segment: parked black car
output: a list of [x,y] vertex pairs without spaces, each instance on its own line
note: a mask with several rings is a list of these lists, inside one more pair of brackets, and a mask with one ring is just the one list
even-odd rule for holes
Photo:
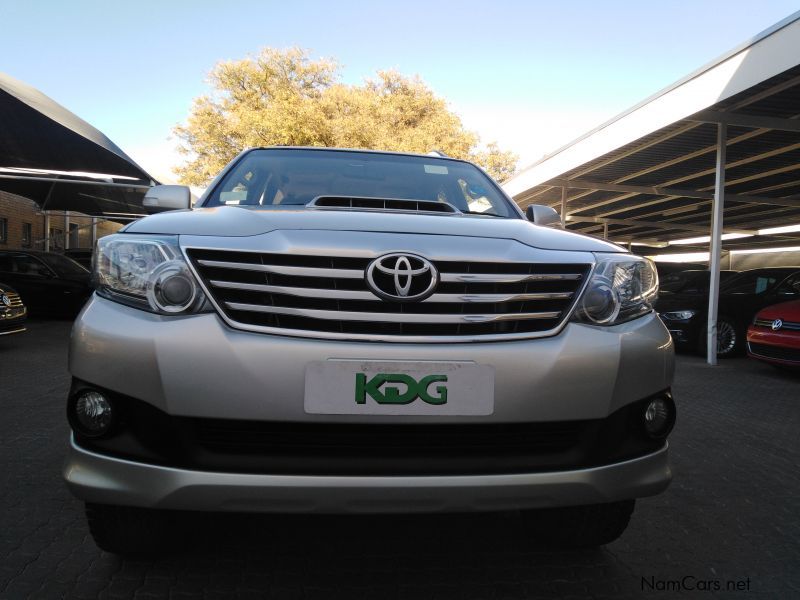
[[655,262],[656,268],[659,276],[659,280],[662,281],[668,277],[688,270],[697,271],[707,271],[707,263],[684,263],[662,262]]
[[4,336],[25,331],[25,323],[27,316],[27,310],[16,290],[7,284],[0,282],[0,336]]
[[[702,269],[691,269],[673,273],[663,276],[659,275],[660,280],[659,285],[659,294],[707,294],[710,286],[710,271]],[[740,272],[731,270],[720,270],[720,279],[721,283],[725,283],[733,276]]]
[[32,315],[75,316],[85,303],[92,291],[89,271],[76,262],[59,254],[43,252],[14,250],[0,252],[0,279],[12,286],[19,292]]
[[80,248],[76,249],[68,249],[64,250],[64,255],[80,264],[91,271],[93,250],[84,248]]
[[[758,311],[767,306],[800,297],[800,267],[774,267],[748,270],[725,278],[720,290],[717,326],[718,338],[717,350],[719,358],[740,354],[745,347],[747,328]],[[697,292],[695,287],[689,291],[661,292],[655,307],[673,337],[677,347],[704,351],[706,340],[705,331],[708,303],[708,275],[705,274],[706,282],[702,292]]]

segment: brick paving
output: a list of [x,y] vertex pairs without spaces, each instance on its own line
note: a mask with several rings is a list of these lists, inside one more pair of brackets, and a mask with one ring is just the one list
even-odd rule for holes
[[[217,515],[198,515],[186,550],[152,561],[123,560],[97,550],[88,534],[80,503],[68,494],[59,476],[68,433],[63,404],[69,382],[65,358],[70,324],[63,321],[33,321],[26,335],[0,339],[0,598],[151,599],[412,599],[633,598],[800,597],[800,379],[746,359],[736,359],[710,369],[697,357],[679,357],[675,393],[679,408],[678,424],[671,440],[675,481],[664,495],[639,501],[630,527],[620,540],[600,550],[569,552],[545,549],[523,535],[513,515],[472,515],[333,517]],[[728,584],[743,588],[739,591],[725,590]],[[681,582],[694,589],[678,589]]]

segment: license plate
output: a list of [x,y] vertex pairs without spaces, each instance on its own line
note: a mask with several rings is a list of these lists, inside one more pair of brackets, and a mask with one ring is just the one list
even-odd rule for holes
[[468,362],[382,361],[338,360],[309,362],[306,368],[304,406],[305,412],[311,414],[423,415],[491,415],[494,408],[494,367]]

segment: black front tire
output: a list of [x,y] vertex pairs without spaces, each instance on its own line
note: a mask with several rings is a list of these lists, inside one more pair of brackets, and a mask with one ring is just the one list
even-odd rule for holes
[[596,547],[611,543],[620,537],[627,527],[635,506],[635,499],[610,503],[527,511],[523,512],[523,518],[531,536],[549,545],[565,548],[585,548]]
[[717,321],[718,349],[717,356],[720,358],[729,358],[741,355],[743,353],[745,336],[740,326],[731,317],[720,316]]
[[[742,355],[744,351],[745,341],[746,335],[741,326],[733,319],[727,316],[722,315],[717,318],[717,332],[718,338],[717,357],[721,359],[726,359]],[[698,335],[697,345],[698,353],[704,356],[706,355],[707,339],[705,329],[702,327]]]
[[159,555],[173,549],[182,537],[178,520],[178,513],[133,507],[85,503],[85,511],[90,532],[97,546],[104,551],[124,556],[143,557]]

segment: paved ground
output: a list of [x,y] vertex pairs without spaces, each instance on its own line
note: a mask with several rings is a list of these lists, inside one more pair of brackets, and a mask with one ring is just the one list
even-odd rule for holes
[[[0,340],[0,598],[144,598],[447,599],[742,597],[787,598],[800,596],[800,380],[744,359],[727,362],[717,368],[707,368],[699,358],[680,357],[675,391],[680,413],[672,440],[675,481],[665,495],[640,501],[630,527],[621,540],[599,551],[554,553],[524,538],[511,516],[265,518],[241,516],[209,517],[198,523],[189,550],[154,562],[124,561],[97,550],[87,532],[80,503],[69,496],[59,477],[67,433],[63,403],[68,386],[66,356],[69,322],[33,321],[27,334]],[[728,580],[750,590],[724,593]],[[679,582],[696,589],[678,592]],[[713,592],[716,581],[724,592]]]

